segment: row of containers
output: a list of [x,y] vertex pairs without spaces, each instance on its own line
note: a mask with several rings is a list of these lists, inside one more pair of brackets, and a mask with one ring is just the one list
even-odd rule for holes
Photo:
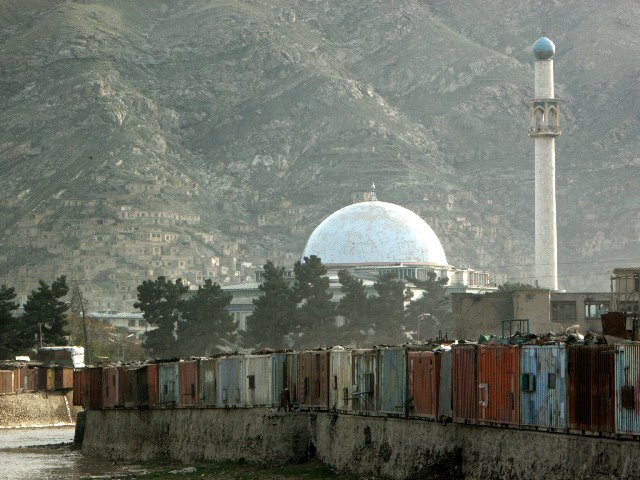
[[94,367],[76,371],[74,377],[74,404],[90,409],[153,407],[157,408],[202,407],[234,408],[279,406],[283,397],[297,409],[334,411],[347,414],[393,416],[567,432],[624,435],[640,435],[640,342],[615,345],[455,345],[446,349],[424,350],[408,347],[387,347],[368,349],[335,349],[253,355],[235,355],[125,366]]
[[74,374],[73,368],[67,367],[25,367],[27,366],[0,370],[0,394],[11,394],[23,392],[65,390],[69,390],[73,388]]

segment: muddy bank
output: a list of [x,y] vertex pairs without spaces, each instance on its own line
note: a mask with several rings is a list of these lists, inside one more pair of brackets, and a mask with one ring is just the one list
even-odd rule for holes
[[0,428],[34,427],[74,425],[79,408],[72,405],[72,392],[26,392],[25,393],[9,394],[0,395]]

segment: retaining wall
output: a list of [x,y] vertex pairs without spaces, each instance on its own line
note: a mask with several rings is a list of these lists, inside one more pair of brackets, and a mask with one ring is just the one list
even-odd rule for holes
[[72,405],[72,394],[59,392],[26,392],[14,394],[6,394],[0,395],[0,428],[23,427],[40,427],[56,425],[71,425],[75,423],[76,415],[79,408]]
[[445,479],[456,478],[479,479],[569,479],[580,478],[603,479],[640,479],[640,442],[519,430],[452,424],[444,425],[427,421],[341,415],[326,413],[276,413],[261,409],[160,409],[143,411],[120,410],[88,411],[82,453],[122,460],[148,460],[165,458],[184,461],[208,461],[241,460],[270,465],[281,465],[304,461],[311,455],[342,472],[393,479]]

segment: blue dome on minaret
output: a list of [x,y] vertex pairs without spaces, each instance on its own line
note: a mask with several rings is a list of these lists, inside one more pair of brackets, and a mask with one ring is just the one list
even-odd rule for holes
[[537,60],[547,60],[552,58],[555,53],[555,44],[547,37],[543,36],[536,41],[533,46],[533,51],[535,55]]

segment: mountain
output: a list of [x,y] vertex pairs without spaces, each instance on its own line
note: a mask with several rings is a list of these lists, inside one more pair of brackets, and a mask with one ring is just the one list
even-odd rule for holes
[[251,279],[253,265],[270,258],[291,264],[301,252],[308,234],[327,214],[353,201],[375,181],[379,198],[409,207],[425,218],[438,234],[453,265],[481,268],[520,281],[531,269],[533,250],[533,142],[526,136],[534,81],[531,45],[543,30],[557,43],[556,84],[562,103],[563,136],[558,140],[557,159],[560,282],[562,288],[608,288],[608,269],[636,261],[639,210],[635,185],[639,164],[638,68],[640,10],[633,1],[520,2],[515,0],[405,1],[306,0],[182,1],[177,2],[0,0],[0,277],[25,295],[37,280],[65,273],[80,285],[95,308],[129,309],[139,281],[162,274],[199,283],[207,276],[226,283]]

